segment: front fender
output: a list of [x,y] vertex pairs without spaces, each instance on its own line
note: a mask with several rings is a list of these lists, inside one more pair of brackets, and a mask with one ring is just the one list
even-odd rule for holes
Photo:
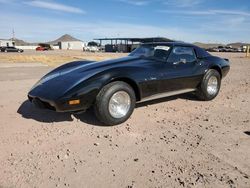
[[102,88],[109,83],[117,80],[126,81],[127,79],[127,82],[131,81],[131,82],[130,86],[132,84],[133,89],[137,89],[134,91],[138,94],[138,98],[140,96],[140,92],[139,85],[136,78],[137,76],[138,78],[139,74],[136,75],[135,73],[139,72],[139,68],[131,67],[126,67],[120,68],[122,67],[116,67],[99,72],[85,80],[82,81],[75,86],[66,93],[64,98],[77,98],[88,99],[89,103],[94,104],[96,97]]
[[211,56],[206,59],[208,63],[208,64],[207,68],[205,72],[206,72],[210,69],[214,69],[218,71],[220,74],[222,79],[223,78],[227,75],[228,71],[229,73],[230,67],[229,60],[220,58],[221,57]]

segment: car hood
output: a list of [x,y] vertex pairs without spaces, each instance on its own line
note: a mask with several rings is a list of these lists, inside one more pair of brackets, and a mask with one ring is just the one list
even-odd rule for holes
[[103,71],[112,67],[117,67],[129,63],[137,63],[140,58],[131,56],[126,57],[98,62],[88,61],[79,61],[66,64],[59,67],[53,70],[49,73],[40,79],[32,88],[29,93],[29,95],[35,97],[39,97],[43,99],[53,100],[57,99],[61,97],[70,90],[77,85],[87,79]]
[[[107,67],[118,65],[120,65],[124,63],[127,63],[132,62],[139,59],[138,57],[128,56],[126,57],[116,59],[101,61],[97,62],[91,61],[83,61],[73,62],[68,64],[69,66],[62,66],[58,68],[51,72],[51,73],[58,72],[62,75],[69,74],[74,73],[72,74],[79,73],[80,73],[88,71],[100,69],[104,69]],[[70,66],[71,64],[73,66]],[[50,74],[49,72],[48,76]]]

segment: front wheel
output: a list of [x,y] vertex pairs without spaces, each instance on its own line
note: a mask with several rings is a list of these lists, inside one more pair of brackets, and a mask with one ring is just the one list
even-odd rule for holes
[[221,83],[221,77],[218,71],[213,69],[209,69],[211,70],[208,70],[203,79],[201,83],[197,89],[196,94],[197,97],[202,100],[207,101],[214,99],[218,94],[220,89]]
[[117,81],[109,84],[103,87],[97,96],[95,105],[94,107],[97,118],[106,125],[115,125],[120,124],[124,122],[130,117],[133,112],[135,106],[136,100],[135,94],[133,89],[127,83],[119,81]]

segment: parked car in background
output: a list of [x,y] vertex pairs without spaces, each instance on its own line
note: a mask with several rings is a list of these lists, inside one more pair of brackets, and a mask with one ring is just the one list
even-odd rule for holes
[[214,99],[220,91],[221,81],[229,72],[230,66],[228,59],[217,57],[194,45],[185,43],[172,42],[166,43],[153,43],[143,44],[126,57],[98,62],[90,61],[77,61],[65,64],[55,69],[40,79],[32,88],[28,94],[28,99],[38,107],[53,110],[59,112],[80,112],[88,109],[93,105],[97,118],[106,125],[115,125],[126,121],[132,115],[136,103],[174,95],[191,92],[195,93],[200,100],[208,101]]
[[225,51],[225,46],[219,46],[216,48],[220,51],[218,52],[225,52],[226,50]]
[[92,41],[88,43],[88,45],[83,47],[83,51],[92,52],[96,52],[100,51],[100,49],[99,44],[93,41]]
[[97,46],[85,46],[87,47],[83,47],[83,51],[90,52],[98,52],[99,51],[99,47]]
[[215,47],[206,49],[206,51],[211,52],[243,52],[243,49],[241,48],[234,48],[231,46],[217,46],[219,47]]
[[215,48],[210,48],[206,49],[206,51],[211,52],[219,52],[219,49],[214,47]]
[[0,48],[1,52],[15,52],[22,53],[23,51],[24,50],[14,47],[2,47]]
[[36,51],[45,51],[49,50],[49,48],[40,46],[39,45],[36,49]]
[[53,50],[53,46],[49,44],[45,43],[39,43],[37,49],[36,47],[36,51],[44,51]]

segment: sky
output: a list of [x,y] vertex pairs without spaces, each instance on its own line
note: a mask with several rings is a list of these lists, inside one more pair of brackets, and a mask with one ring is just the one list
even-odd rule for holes
[[30,42],[42,42],[54,40],[64,34],[69,34],[84,41],[89,41],[95,38],[114,37],[164,37],[176,40],[188,42],[223,43],[238,42],[250,42],[250,0],[73,0],[0,0],[0,38],[11,38],[13,29],[15,33],[15,37]]

